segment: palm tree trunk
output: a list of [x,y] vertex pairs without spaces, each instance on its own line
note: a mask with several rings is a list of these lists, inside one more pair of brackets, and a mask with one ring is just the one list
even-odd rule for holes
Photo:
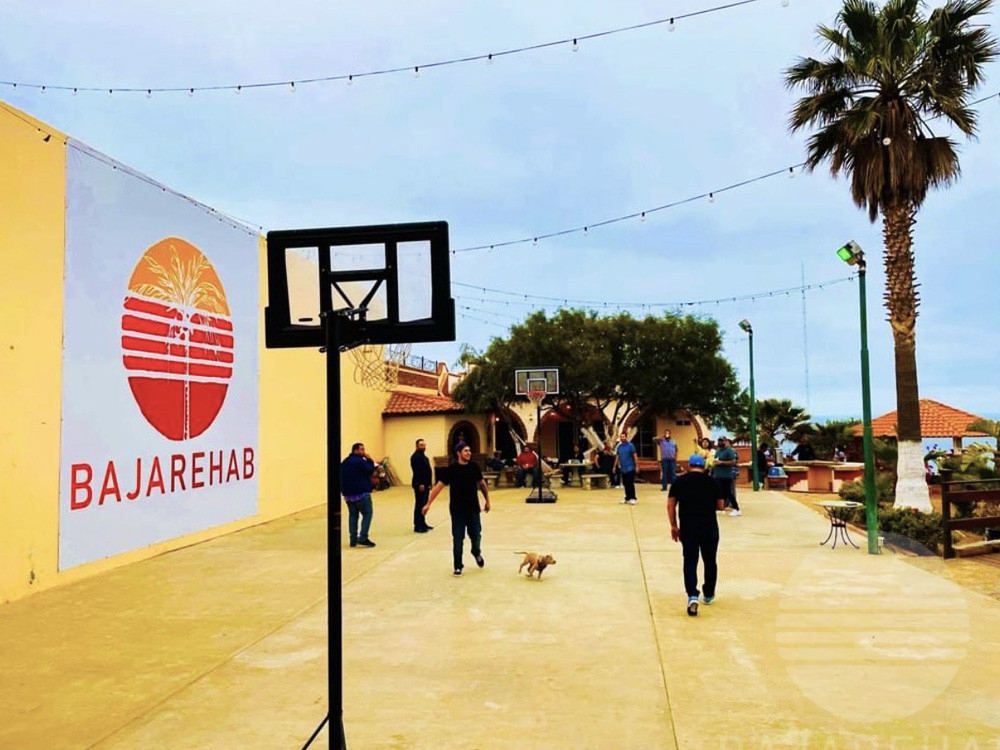
[[894,339],[898,456],[895,507],[911,507],[926,512],[931,510],[923,462],[922,439],[919,416],[919,395],[915,343],[915,328],[919,298],[916,288],[912,247],[912,227],[915,222],[915,208],[908,204],[885,208],[883,225],[886,280],[885,300]]

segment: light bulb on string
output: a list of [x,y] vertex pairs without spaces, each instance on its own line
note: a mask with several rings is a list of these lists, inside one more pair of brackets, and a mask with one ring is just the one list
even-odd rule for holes
[[113,89],[109,88],[108,91],[108,95],[109,97],[113,96]]
[[492,64],[493,60],[493,56],[490,52],[487,56],[487,64]]
[[348,85],[352,85],[353,83],[353,74],[352,74],[348,76],[347,81]]
[[146,97],[147,99],[151,98],[151,89],[147,89],[146,92]]
[[714,193],[712,192],[710,192],[708,197],[710,203],[714,203],[715,201]]
[[237,85],[235,89],[235,91],[236,95],[240,95],[242,90],[242,86],[241,85]]
[[78,95],[78,90],[75,86],[72,90],[72,94],[74,97]]
[[795,172],[793,167],[789,167],[789,176],[790,180],[795,178]]
[[583,232],[584,236],[589,236],[589,228],[585,226],[583,229]]
[[187,94],[189,97],[193,97],[194,93],[194,88],[189,88]]
[[536,236],[533,240],[533,246],[537,246],[538,242],[538,238]]
[[296,93],[296,88],[295,83],[296,82],[292,81],[289,84],[291,93]]
[[788,7],[789,3],[789,0],[781,0],[781,6],[784,7]]
[[44,94],[46,90],[46,85],[45,87],[44,85],[40,87],[40,94]]
[[645,223],[646,221],[646,213],[644,212],[642,212],[640,217],[641,223]]
[[576,53],[579,49],[578,39],[574,38],[572,44],[572,51]]
[[420,77],[420,71],[419,66],[415,66],[414,69],[414,76],[418,78]]
[[674,18],[670,18],[668,25],[668,30],[669,32],[673,32],[676,28]]

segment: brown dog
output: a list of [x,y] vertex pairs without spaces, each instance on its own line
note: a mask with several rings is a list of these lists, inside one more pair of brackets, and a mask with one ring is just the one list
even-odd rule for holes
[[556,564],[556,560],[549,554],[543,555],[536,553],[519,551],[514,554],[523,554],[524,557],[518,570],[518,575],[527,565],[527,576],[531,577],[533,573],[537,571],[539,581],[542,573],[547,566]]

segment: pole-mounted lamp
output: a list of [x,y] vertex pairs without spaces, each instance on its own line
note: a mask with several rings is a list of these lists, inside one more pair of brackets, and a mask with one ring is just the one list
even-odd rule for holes
[[739,322],[739,327],[748,334],[749,346],[750,378],[750,420],[751,442],[751,466],[753,491],[759,491],[760,487],[758,475],[756,406],[754,383],[753,340],[753,331],[752,326],[746,318]]
[[858,268],[860,304],[861,362],[863,425],[864,481],[866,523],[869,554],[878,554],[877,496],[872,443],[872,429],[866,304],[866,264],[863,251],[856,242],[850,241],[837,250],[837,256],[847,263]]

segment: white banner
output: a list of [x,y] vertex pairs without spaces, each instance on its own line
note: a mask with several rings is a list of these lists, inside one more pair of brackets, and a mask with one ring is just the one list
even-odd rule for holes
[[259,237],[212,214],[210,210],[149,180],[72,140],[67,147],[67,172],[59,548],[60,570],[257,514]]

